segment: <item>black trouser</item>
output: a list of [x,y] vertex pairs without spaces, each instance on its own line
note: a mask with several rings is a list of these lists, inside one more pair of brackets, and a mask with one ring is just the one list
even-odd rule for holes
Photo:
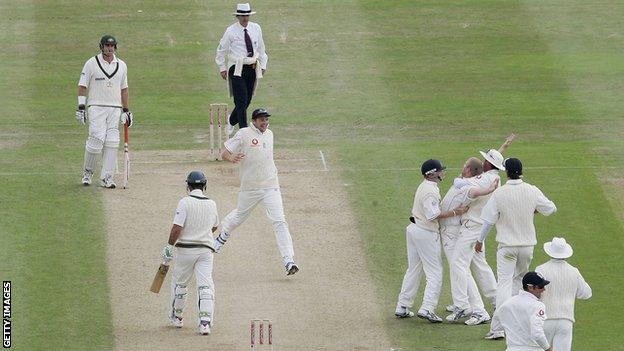
[[252,65],[244,65],[241,73],[241,77],[234,76],[234,70],[235,66],[234,65],[230,67],[228,76],[230,80],[235,107],[232,111],[229,117],[229,122],[232,126],[238,124],[240,129],[241,128],[247,127],[246,111],[251,101],[256,80],[256,72]]

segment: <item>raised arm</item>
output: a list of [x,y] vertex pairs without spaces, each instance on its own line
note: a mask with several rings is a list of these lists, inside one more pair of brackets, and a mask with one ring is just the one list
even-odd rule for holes
[[508,136],[503,144],[499,147],[498,151],[502,154],[505,152],[512,143],[516,136],[514,133],[513,133]]

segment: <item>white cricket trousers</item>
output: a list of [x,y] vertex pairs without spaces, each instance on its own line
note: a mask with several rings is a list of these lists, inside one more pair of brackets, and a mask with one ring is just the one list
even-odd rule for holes
[[437,307],[442,285],[443,271],[441,253],[440,235],[436,232],[429,231],[421,228],[412,223],[406,227],[407,254],[408,258],[408,267],[403,279],[401,290],[398,299],[398,305],[411,308],[418,290],[423,271],[426,278],[426,284],[422,304],[420,308],[432,312],[434,312]]
[[573,322],[567,319],[547,319],[544,323],[544,331],[547,338],[553,350],[558,351],[569,351],[572,349],[573,331]]
[[474,247],[481,231],[482,225],[472,221],[467,221],[460,228],[460,232],[452,255],[449,263],[451,279],[451,288],[454,305],[461,309],[466,309],[471,308],[473,313],[486,314],[483,301],[478,290],[476,290],[476,296],[471,297],[469,293],[474,280],[471,274],[471,268],[477,279],[485,296],[494,302],[496,295],[496,280],[493,272],[486,260],[485,252],[476,253]]
[[188,289],[187,289],[194,272],[196,280],[196,284],[198,291],[198,322],[204,320],[213,321],[214,311],[214,302],[215,290],[212,276],[213,268],[213,252],[205,248],[176,248],[176,252],[175,263],[173,268],[171,284],[171,313],[181,318],[182,316]]
[[248,217],[256,205],[260,202],[264,204],[267,216],[272,222],[277,243],[281,256],[285,264],[294,260],[294,252],[292,238],[285,217],[281,193],[280,188],[272,188],[270,189],[245,190],[239,191],[238,198],[237,208],[231,211],[224,219],[222,223],[222,230],[228,235],[235,229],[243,223]]
[[104,150],[101,174],[102,179],[108,176],[112,176],[115,170],[117,163],[117,150],[120,140],[119,127],[118,127],[122,110],[116,107],[90,106],[87,111],[89,130],[89,134],[85,144],[86,151],[85,156],[84,168],[93,171],[95,166],[96,161],[95,156],[99,154]]
[[[496,304],[499,306],[513,296],[517,295],[522,288],[522,278],[528,272],[529,266],[532,260],[534,246],[499,246],[497,252],[497,279],[498,277]],[[490,327],[490,331],[502,331],[503,329],[500,323],[493,320]]]

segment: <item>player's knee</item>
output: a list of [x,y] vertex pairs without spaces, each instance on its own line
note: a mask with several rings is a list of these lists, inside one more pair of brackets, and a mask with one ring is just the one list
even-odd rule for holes
[[104,143],[103,138],[93,134],[90,134],[86,142],[86,150],[91,153],[100,153],[103,147]]
[[104,146],[110,148],[117,148],[119,145],[120,141],[119,134],[118,130],[110,130],[108,131],[107,132],[106,139],[104,142]]
[[284,229],[286,230],[288,229],[288,225],[286,221],[283,219],[279,220],[274,220],[273,222],[273,226],[275,230],[280,230]]

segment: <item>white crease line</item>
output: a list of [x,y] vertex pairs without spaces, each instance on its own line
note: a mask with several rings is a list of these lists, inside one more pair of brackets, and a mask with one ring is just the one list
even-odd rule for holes
[[[612,169],[623,169],[624,167],[610,166],[599,167],[593,166],[560,166],[562,167],[554,166],[536,166],[532,167],[523,167],[524,170],[558,170],[581,169],[593,169],[597,170]],[[401,171],[420,172],[420,169],[412,168],[350,168],[348,169],[344,169],[341,171]],[[460,170],[463,168],[455,167],[449,167],[445,170]],[[504,173],[504,170],[499,172]]]
[[[201,163],[211,163],[217,161],[209,160],[208,158],[202,159],[180,160],[161,160],[145,161],[141,161],[135,160],[131,162],[134,164],[178,164]],[[275,161],[278,163],[297,162],[316,160],[317,159],[276,159]]]
[[320,155],[323,165],[324,169],[322,170],[326,172],[329,171],[326,163],[324,155],[322,151],[323,150],[319,150]]

